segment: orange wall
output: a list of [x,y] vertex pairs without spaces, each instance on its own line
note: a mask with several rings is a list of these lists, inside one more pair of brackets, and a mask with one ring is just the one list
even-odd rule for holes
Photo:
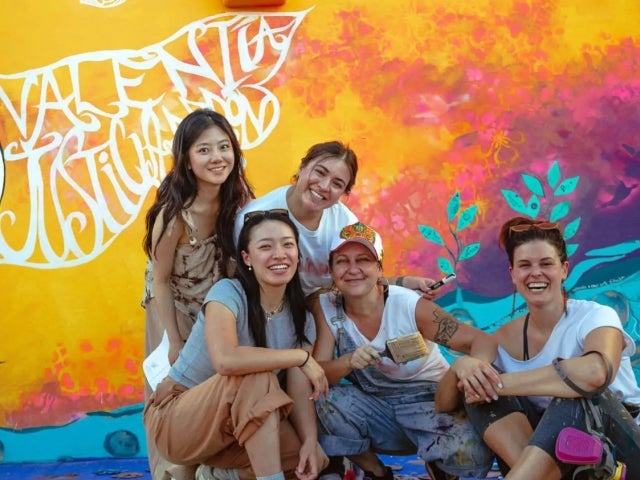
[[401,0],[293,0],[255,16],[243,10],[225,12],[219,0],[57,2],[27,1],[0,3],[0,29],[6,38],[0,65],[0,143],[5,151],[0,173],[0,290],[2,294],[0,356],[0,421],[9,435],[27,428],[66,425],[92,411],[108,411],[138,404],[142,399],[143,312],[140,306],[145,259],[141,247],[144,214],[169,163],[168,147],[176,124],[192,107],[211,106],[227,114],[241,137],[248,163],[248,174],[259,195],[290,180],[304,151],[314,143],[336,138],[350,143],[360,157],[361,169],[349,207],[384,233],[388,272],[437,276],[455,268],[459,282],[441,301],[465,319],[487,330],[508,319],[511,292],[502,255],[494,245],[498,225],[515,213],[556,218],[572,227],[572,293],[616,305],[628,331],[638,339],[638,259],[639,219],[640,147],[640,40],[637,32],[640,4],[622,0],[540,0],[480,0],[472,2]]

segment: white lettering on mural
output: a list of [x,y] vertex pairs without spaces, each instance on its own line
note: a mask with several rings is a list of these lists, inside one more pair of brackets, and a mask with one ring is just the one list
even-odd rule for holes
[[125,3],[126,0],[80,0],[80,4],[84,4],[95,7],[100,8],[113,8]]
[[227,117],[239,136],[243,149],[250,149],[262,143],[279,122],[279,101],[267,85],[285,61],[295,33],[306,12],[221,14],[189,24],[165,41],[139,50],[97,51],[68,57],[46,67],[10,75],[0,75],[0,142],[4,150],[4,160],[0,167],[0,185],[6,187],[0,193],[0,263],[40,268],[70,267],[88,262],[102,253],[128,225],[135,221],[150,190],[158,186],[169,165],[172,134],[182,117],[196,108],[210,107]]

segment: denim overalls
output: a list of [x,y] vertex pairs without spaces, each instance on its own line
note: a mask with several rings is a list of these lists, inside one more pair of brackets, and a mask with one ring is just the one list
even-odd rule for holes
[[[352,384],[342,383],[331,387],[329,395],[318,400],[316,406],[320,424],[320,442],[327,455],[356,455],[372,450],[379,453],[404,455],[417,453],[426,463],[434,461],[444,470],[454,475],[484,477],[492,465],[493,455],[474,430],[463,411],[452,414],[435,412],[434,397],[437,383],[423,380],[409,382],[396,380],[386,375],[375,365],[362,370],[353,370],[347,378]],[[338,356],[355,351],[358,346],[344,328],[345,317],[342,305],[338,300],[336,307],[336,315],[329,320],[337,327],[336,347]]]

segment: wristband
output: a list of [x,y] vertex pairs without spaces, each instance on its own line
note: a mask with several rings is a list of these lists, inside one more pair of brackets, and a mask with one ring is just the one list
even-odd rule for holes
[[403,286],[403,283],[405,276],[400,276],[396,278],[395,283],[396,286]]
[[585,398],[590,399],[600,394],[607,389],[613,377],[613,366],[609,358],[601,352],[595,350],[584,353],[582,356],[588,355],[592,353],[596,353],[600,355],[603,360],[607,365],[607,376],[604,384],[595,390],[591,391],[586,391],[574,383],[566,374],[566,373],[560,364],[561,358],[557,358],[552,361],[552,364],[556,372],[564,382],[564,383],[581,396]]
[[307,355],[305,359],[299,366],[299,368],[300,368],[304,367],[307,363],[310,357],[310,353],[309,351],[305,351]]

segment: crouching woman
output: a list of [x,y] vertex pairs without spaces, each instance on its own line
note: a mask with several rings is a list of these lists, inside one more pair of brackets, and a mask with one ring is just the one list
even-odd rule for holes
[[169,461],[185,465],[199,464],[225,469],[236,469],[239,477],[277,480],[285,478],[314,479],[329,461],[317,442],[317,430],[313,400],[328,392],[328,384],[324,372],[310,354],[315,335],[313,319],[306,310],[297,270],[299,259],[297,230],[285,210],[248,212],[238,241],[236,278],[219,280],[209,291],[192,332],[165,380],[158,385],[144,411],[144,421],[148,438]]
[[[465,352],[471,351],[474,339],[485,336],[483,332],[460,322],[433,303],[412,290],[382,283],[382,242],[376,231],[361,223],[346,226],[333,240],[329,260],[335,292],[321,294],[313,307],[318,335],[313,354],[325,370],[331,386],[329,395],[316,404],[321,426],[320,442],[329,455],[344,455],[365,471],[365,478],[373,480],[393,480],[393,473],[379,461],[376,453],[405,455],[416,453],[424,460],[431,479],[451,478],[450,475],[485,476],[494,457],[478,436],[462,410],[453,414],[437,413],[434,409],[434,395],[438,382],[450,367],[435,343]],[[414,339],[402,350],[409,355],[393,360],[385,355],[387,343],[399,337]],[[342,378],[348,379],[351,383],[341,383]]]

